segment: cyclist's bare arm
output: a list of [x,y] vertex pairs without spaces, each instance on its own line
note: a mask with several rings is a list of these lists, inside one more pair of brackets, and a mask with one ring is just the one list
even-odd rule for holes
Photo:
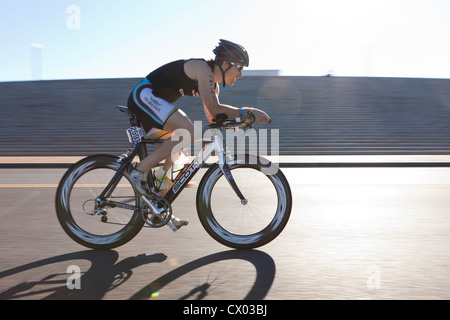
[[[214,119],[214,115],[210,113],[210,112],[208,108],[204,102],[203,104],[204,110],[207,117],[210,123],[212,123],[212,119]],[[214,90],[216,95],[218,96],[219,94],[219,86],[217,85],[215,85],[215,89]]]
[[[214,75],[207,63],[201,60],[190,60],[185,65],[185,73],[191,78],[198,81],[199,92],[203,101],[205,112],[210,122],[217,114],[224,113],[229,117],[239,117],[240,113],[240,109],[232,106],[220,103],[218,98],[219,90],[219,86],[215,85]],[[256,118],[255,123],[256,124],[264,122],[270,123],[270,118],[264,111],[254,108],[244,107],[243,110],[252,110]]]
[[239,108],[219,103],[217,87],[216,89],[214,75],[207,63],[202,60],[190,60],[185,65],[185,71],[188,76],[198,82],[199,92],[203,102],[208,119],[211,121],[214,116],[220,113],[224,113],[231,117],[239,117]]

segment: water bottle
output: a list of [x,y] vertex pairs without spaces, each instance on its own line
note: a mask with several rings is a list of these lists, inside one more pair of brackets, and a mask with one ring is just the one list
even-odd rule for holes
[[156,182],[156,186],[160,189],[158,190],[163,190],[168,188],[167,176],[162,166],[158,166],[160,167],[157,167],[154,174],[155,176]]
[[184,151],[182,151],[179,156],[177,160],[174,162],[173,167],[173,172],[180,171],[184,169],[185,165],[190,163],[190,159],[189,158]]

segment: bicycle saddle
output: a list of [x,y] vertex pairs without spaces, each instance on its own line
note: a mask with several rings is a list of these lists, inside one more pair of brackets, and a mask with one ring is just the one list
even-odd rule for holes
[[125,106],[117,105],[116,108],[117,109],[122,112],[125,113],[130,116],[134,116],[134,114]]

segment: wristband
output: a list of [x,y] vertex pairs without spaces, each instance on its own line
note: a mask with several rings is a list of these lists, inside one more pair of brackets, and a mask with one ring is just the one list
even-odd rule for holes
[[240,108],[240,117],[244,116],[243,115],[243,110],[244,109]]

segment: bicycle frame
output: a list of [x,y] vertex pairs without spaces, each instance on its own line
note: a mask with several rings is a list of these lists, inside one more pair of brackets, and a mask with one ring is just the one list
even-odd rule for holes
[[211,155],[215,152],[219,158],[219,166],[224,173],[227,179],[241,200],[245,199],[239,190],[231,174],[226,160],[227,156],[224,146],[222,136],[217,129],[212,129],[212,135],[210,139],[201,139],[205,144],[199,153],[194,159],[189,166],[184,168],[182,172],[177,176],[171,189],[166,193],[165,197],[171,204],[202,166]]
[[[173,202],[211,155],[215,152],[219,158],[219,166],[227,180],[237,195],[243,203],[246,203],[246,199],[241,193],[232,176],[226,160],[227,155],[224,147],[221,133],[216,129],[212,129],[212,134],[210,139],[201,139],[205,144],[199,153],[194,159],[189,166],[185,166],[182,171],[176,178],[173,185],[164,197],[169,203]],[[104,203],[105,199],[109,197],[119,182],[123,172],[132,161],[136,155],[140,155],[141,159],[145,158],[148,154],[146,146],[148,144],[162,143],[164,140],[142,139],[142,141],[136,144],[134,149],[131,153],[121,156],[118,161],[122,164],[107,186],[96,200],[98,204]],[[150,188],[154,188],[155,184],[152,175],[149,175]]]

